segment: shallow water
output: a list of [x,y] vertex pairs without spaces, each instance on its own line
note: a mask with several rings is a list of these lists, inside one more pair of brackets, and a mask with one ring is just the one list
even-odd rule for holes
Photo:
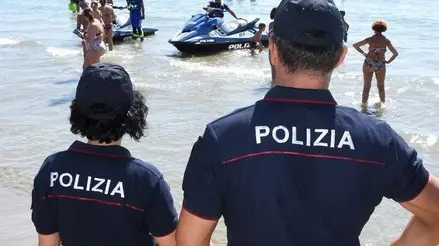
[[[71,32],[75,25],[75,17],[67,9],[67,1],[49,0],[42,1],[0,0],[0,14],[3,18],[0,27],[0,91],[0,169],[0,241],[2,246],[35,244],[36,235],[30,220],[30,189],[34,175],[46,156],[53,152],[66,149],[72,141],[78,138],[70,134],[68,120],[68,105],[74,94],[75,87],[81,71],[82,57],[80,42]],[[150,113],[148,117],[149,135],[138,144],[126,138],[125,144],[135,156],[155,163],[164,174],[171,186],[178,210],[182,200],[181,179],[191,147],[208,122],[236,108],[250,104],[264,95],[270,86],[270,75],[267,52],[252,56],[249,51],[237,51],[202,57],[183,56],[167,42],[192,14],[200,11],[204,1],[171,1],[146,0],[146,19],[143,25],[158,28],[156,35],[142,42],[129,42],[115,47],[115,51],[105,56],[102,60],[117,62],[125,66],[139,88],[146,94]],[[437,3],[433,1],[362,0],[337,2],[341,8],[346,9],[350,29],[348,45],[371,34],[370,25],[374,19],[381,18],[389,22],[388,36],[401,55],[388,67],[386,85],[388,102],[383,112],[374,115],[387,121],[409,142],[416,147],[425,160],[426,165],[434,174],[439,175],[438,111],[436,107],[439,103],[439,63],[435,61],[439,55],[439,17],[436,12]],[[361,237],[363,245],[384,245],[401,230],[408,217],[407,213],[397,205],[386,200],[377,208]],[[362,56],[350,48],[345,64],[334,75],[331,90],[339,104],[359,108],[362,85]],[[260,17],[262,22],[268,23],[268,13],[277,1],[246,1],[230,0],[225,2],[242,18]],[[214,241],[220,245],[225,243],[225,227],[221,224],[215,232]],[[373,88],[371,98],[372,104],[378,100],[377,91]]]

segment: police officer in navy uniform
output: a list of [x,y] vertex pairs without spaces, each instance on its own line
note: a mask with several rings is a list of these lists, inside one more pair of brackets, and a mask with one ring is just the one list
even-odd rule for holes
[[129,75],[121,66],[109,63],[98,63],[89,66],[84,70],[77,87],[75,98],[72,102],[70,120],[72,133],[87,137],[88,143],[76,141],[65,151],[56,153],[46,158],[35,178],[32,194],[32,220],[39,235],[39,246],[52,246],[56,245],[73,246],[105,246],[129,246],[161,245],[175,246],[175,230],[178,218],[168,185],[159,170],[152,165],[131,156],[129,150],[121,146],[121,138],[126,134],[137,141],[143,136],[146,128],[145,118],[148,110],[143,95],[134,89]]
[[208,124],[203,134],[194,145],[186,169],[183,182],[184,200],[177,232],[177,244],[183,246],[195,245],[200,246],[207,245],[220,217],[224,216],[229,246],[321,246],[349,246],[360,245],[359,235],[376,207],[384,197],[393,199],[414,214],[402,235],[393,241],[392,245],[432,246],[439,244],[439,183],[437,178],[427,171],[417,153],[385,122],[362,114],[354,109],[338,105],[328,89],[333,70],[343,63],[348,48],[343,44],[344,34],[342,16],[332,0],[283,0],[277,9],[269,47],[276,75],[273,85],[263,99],[248,107],[239,109]]
[[[206,7],[203,7],[204,10],[209,11],[209,8],[213,8],[222,10],[226,10],[228,12],[236,19],[238,19],[238,18],[234,12],[228,7],[228,5],[222,3],[221,0],[212,0],[214,1],[210,1]],[[215,16],[212,17],[218,17],[223,18],[224,16],[224,14],[222,13],[215,13]]]

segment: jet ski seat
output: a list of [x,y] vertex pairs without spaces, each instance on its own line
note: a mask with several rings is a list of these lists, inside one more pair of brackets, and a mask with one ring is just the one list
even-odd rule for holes
[[244,25],[240,26],[239,26],[234,30],[228,33],[227,34],[227,35],[231,35],[247,30],[252,28],[259,20],[259,18],[256,18],[256,19]]

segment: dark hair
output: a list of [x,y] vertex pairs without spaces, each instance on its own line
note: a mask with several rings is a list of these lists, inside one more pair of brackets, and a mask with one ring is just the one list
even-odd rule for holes
[[378,21],[374,21],[372,25],[372,29],[373,31],[381,33],[386,31],[387,29],[387,25],[385,21],[381,20],[376,20]]
[[270,19],[272,19],[273,20],[275,16],[277,8],[275,7],[271,10],[270,15]]
[[258,27],[260,29],[264,28],[267,26],[263,23],[260,23]]
[[93,12],[91,8],[88,7],[84,9],[83,12],[84,16],[87,17],[87,18],[91,23],[94,19]]
[[107,0],[99,0],[102,7],[103,6],[107,4]]
[[143,137],[147,128],[146,117],[148,113],[148,108],[145,104],[145,97],[139,92],[135,90],[133,103],[126,115],[120,115],[111,120],[97,120],[89,118],[80,112],[74,99],[70,107],[71,111],[70,118],[71,127],[70,129],[73,134],[79,134],[83,137],[87,137],[87,139],[92,140],[99,141],[99,143],[108,143],[119,140],[123,135],[127,134],[136,141]]
[[272,33],[271,38],[277,48],[279,58],[281,62],[286,68],[289,73],[294,73],[298,71],[304,71],[321,74],[326,74],[332,71],[336,66],[342,53],[343,43],[333,45],[329,47],[321,47],[309,46],[297,43],[282,39]]

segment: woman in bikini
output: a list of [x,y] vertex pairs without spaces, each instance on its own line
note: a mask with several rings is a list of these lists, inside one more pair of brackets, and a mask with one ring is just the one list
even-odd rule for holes
[[106,50],[105,43],[104,45],[103,38],[104,28],[102,22],[95,18],[94,17],[92,9],[88,8],[83,11],[84,15],[88,18],[89,22],[88,28],[84,34],[84,40],[86,51],[85,57],[84,58],[83,69],[89,65],[101,62],[100,61],[100,58],[105,54]]
[[[373,21],[372,28],[373,32],[374,30],[374,35],[356,43],[353,46],[355,49],[366,57],[363,65],[363,69],[364,83],[362,97],[362,107],[367,106],[371,84],[372,78],[375,73],[380,100],[381,103],[385,103],[385,87],[384,83],[386,74],[386,64],[390,63],[398,56],[398,52],[396,50],[393,46],[390,40],[381,34],[387,30],[387,26],[385,22],[381,20]],[[385,54],[387,50],[386,47],[392,52],[392,57],[386,61]],[[365,44],[369,45],[367,53],[362,50],[361,46],[367,45]]]
[[112,23],[116,18],[116,14],[115,16],[114,10],[111,5],[108,4],[107,0],[100,0],[101,7],[99,8],[102,14],[103,23],[104,23],[105,36],[105,40],[108,45],[109,51],[113,51],[113,36]]

